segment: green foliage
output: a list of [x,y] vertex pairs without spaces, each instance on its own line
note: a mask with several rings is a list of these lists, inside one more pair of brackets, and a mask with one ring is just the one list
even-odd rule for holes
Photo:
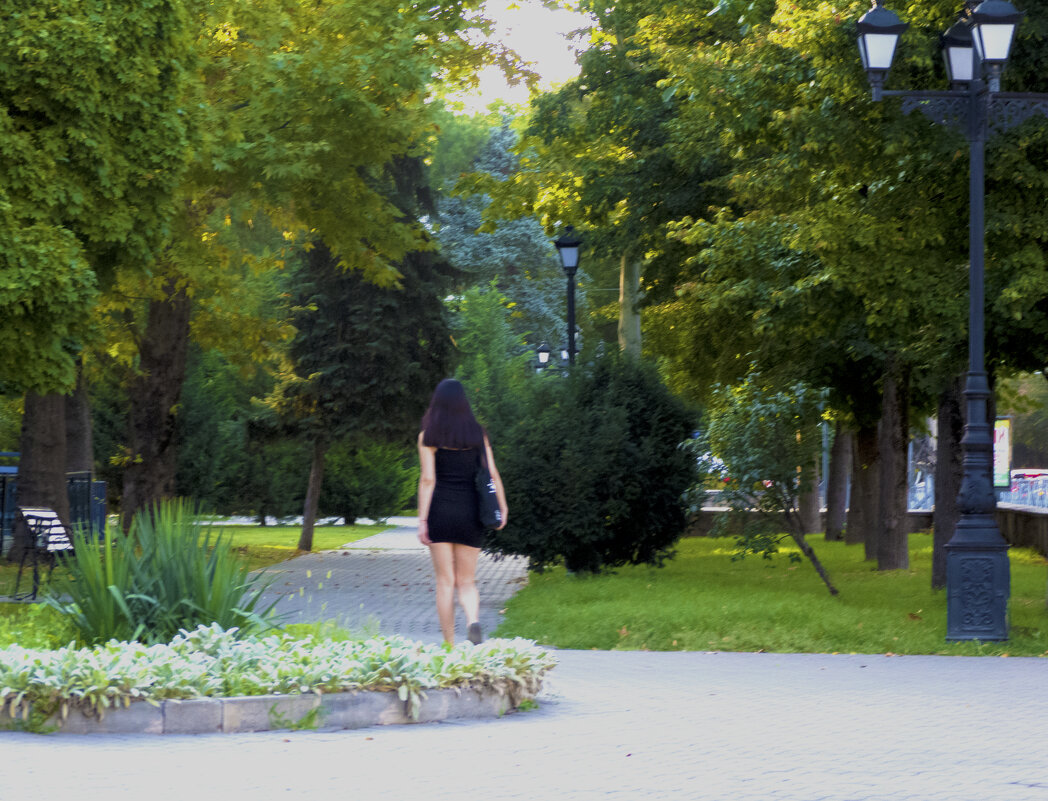
[[622,568],[613,575],[589,577],[569,576],[559,569],[535,576],[508,603],[499,634],[528,637],[553,647],[575,649],[722,651],[793,653],[882,653],[1048,657],[1048,623],[1045,612],[1045,558],[1027,549],[1010,549],[1012,591],[1010,603],[1011,639],[1002,643],[946,642],[946,595],[930,587],[932,536],[926,533],[910,535],[910,570],[884,572],[871,570],[861,548],[838,542],[819,543],[821,555],[841,586],[841,595],[830,596],[812,571],[783,560],[732,562],[732,545],[721,538],[686,538],[679,543],[676,556],[658,571],[645,566]]
[[0,450],[7,451],[17,451],[21,428],[22,408],[21,398],[0,396]]
[[45,604],[0,603],[0,648],[16,644],[26,648],[57,648],[76,640],[76,631],[68,617]]
[[[484,211],[492,199],[486,194],[454,195],[450,186],[445,186],[439,205],[439,228],[436,235],[443,256],[456,268],[481,285],[494,281],[512,305],[511,323],[514,331],[534,347],[545,341],[556,347],[565,336],[565,291],[563,273],[549,237],[536,217],[528,216],[511,219],[485,220]],[[487,120],[484,137],[467,166],[474,172],[505,180],[519,168],[519,157],[512,152],[518,138],[509,119]],[[580,314],[586,305],[586,272],[578,272],[576,298]]]
[[532,394],[508,442],[501,448],[499,465],[507,490],[510,513],[507,528],[492,534],[488,546],[501,553],[528,555],[534,568],[540,569],[563,560],[571,570],[596,572],[626,564],[661,564],[670,554],[685,525],[683,493],[695,480],[695,461],[681,444],[692,433],[693,415],[667,391],[652,369],[626,357],[608,356],[591,366],[580,365],[568,377],[548,376]]
[[1048,467],[1048,383],[1042,373],[1021,376],[999,382],[997,386],[997,415],[1012,414],[1013,460],[1013,467]]
[[473,169],[473,164],[489,138],[494,122],[490,116],[481,114],[470,115],[454,114],[441,105],[434,110],[438,129],[432,152],[429,174],[430,187],[435,192],[440,192]]
[[273,388],[273,378],[261,370],[246,374],[220,352],[192,348],[189,355],[186,380],[179,410],[177,435],[179,440],[176,480],[177,494],[194,498],[204,509],[219,514],[249,514],[282,517],[301,513],[305,478],[309,471],[308,452],[302,443],[284,435],[272,419],[272,414],[255,399],[263,396]]
[[298,332],[289,349],[295,372],[284,376],[271,401],[291,429],[330,442],[349,434],[381,437],[393,441],[408,441],[415,432],[432,388],[445,376],[452,350],[442,302],[445,266],[426,252],[411,253],[400,263],[401,287],[381,287],[368,282],[360,273],[343,270],[326,246],[318,242],[306,255],[295,280],[293,322]]
[[104,0],[59,0],[46,6],[23,4],[6,10],[0,23],[0,229],[0,315],[6,321],[0,334],[0,385],[45,392],[71,386],[74,360],[81,343],[90,335],[90,315],[99,286],[118,264],[142,265],[168,235],[174,195],[186,168],[191,138],[184,94],[195,67],[188,13],[182,0],[142,2],[116,11]]
[[73,538],[75,549],[56,570],[49,585],[46,602],[54,608],[70,616],[81,641],[90,645],[112,639],[157,642],[168,640],[181,629],[216,623],[226,628],[239,627],[248,631],[267,627],[272,605],[264,610],[258,607],[263,586],[259,576],[250,576],[248,565],[235,554],[224,536],[215,536],[199,521],[189,501],[166,501],[136,516],[129,535],[112,534],[100,543],[78,531]]
[[[722,492],[731,507],[742,519],[742,533],[737,540],[737,559],[753,552],[767,558],[780,551],[783,540],[789,536],[807,558],[833,595],[838,593],[815,553],[804,538],[805,531],[799,508],[801,494],[810,490],[814,467],[821,441],[818,428],[826,395],[798,381],[783,388],[769,384],[759,372],[751,371],[739,385],[717,388],[708,413],[707,434],[712,451],[724,464],[726,479]],[[722,518],[720,525],[729,525],[729,518]],[[757,511],[760,515],[754,520],[750,511]],[[785,523],[786,535],[779,534]],[[791,552],[790,561],[797,561]]]
[[151,645],[111,641],[91,648],[66,647],[51,651],[12,646],[0,651],[0,706],[14,721],[27,719],[33,707],[50,709],[64,717],[72,707],[101,717],[110,709],[129,705],[134,701],[156,702],[167,699],[367,691],[396,691],[416,718],[424,690],[453,687],[489,688],[508,694],[516,703],[537,693],[543,676],[557,664],[554,656],[524,640],[489,640],[479,646],[447,648],[394,637],[338,641],[296,638],[280,635],[261,637],[212,624],[183,631],[168,642]]
[[760,373],[752,372],[739,385],[717,388],[707,414],[707,436],[713,454],[723,461],[726,480],[723,491],[732,506],[742,510],[756,509],[775,519],[774,523],[780,530],[784,521],[788,530],[798,530],[797,511],[799,496],[810,488],[810,472],[797,469],[813,463],[821,445],[818,427],[824,395],[800,383],[780,389],[768,384]]
[[418,465],[415,450],[399,445],[374,441],[359,444],[344,442],[336,444],[326,454],[325,478],[320,500],[320,515],[342,516],[350,526],[357,517],[365,517],[374,520],[384,520],[408,507],[416,491],[418,482]]
[[488,286],[473,287],[453,304],[455,341],[459,352],[459,364],[455,375],[466,387],[470,402],[477,417],[490,431],[494,442],[498,443],[521,418],[523,413],[522,404],[528,382],[533,372],[532,359],[522,338],[514,332],[510,320],[512,305],[493,283]]
[[[755,360],[766,377],[776,370],[830,390],[830,405],[864,424],[877,417],[877,382],[889,352],[914,369],[914,405],[930,407],[939,390],[963,368],[968,242],[956,234],[958,220],[967,219],[967,153],[961,132],[902,111],[896,99],[873,104],[855,49],[853,21],[865,11],[858,3],[842,6],[804,0],[790,3],[702,4],[642,20],[642,36],[666,74],[660,86],[677,101],[678,113],[669,125],[673,157],[680,166],[693,170],[713,160],[724,166],[725,209],[693,207],[667,230],[693,253],[673,283],[677,292],[652,330],[657,350],[674,368],[674,386],[701,396],[712,381],[735,382],[739,368]],[[990,141],[987,161],[988,351],[992,362],[1030,370],[1043,367],[1045,331],[1044,209],[1034,202],[1048,156],[1044,126],[1026,124]],[[936,0],[899,9],[912,26],[901,42],[889,87],[919,89],[946,88],[934,51],[935,32],[949,26],[954,9]],[[1044,57],[1043,23],[1031,22],[1015,50],[1017,60],[1006,78],[1011,89],[1031,88]],[[733,336],[718,336],[730,324]]]

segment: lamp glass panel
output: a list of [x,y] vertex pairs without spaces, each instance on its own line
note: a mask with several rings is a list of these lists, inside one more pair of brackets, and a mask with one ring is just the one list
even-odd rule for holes
[[1007,60],[1016,25],[1010,23],[1002,24],[988,24],[984,23],[977,26],[974,38],[981,59],[990,62],[1003,62]]
[[564,268],[578,268],[579,248],[577,247],[563,247],[559,248],[560,257]]
[[955,46],[945,48],[944,53],[947,63],[948,72],[951,80],[957,82],[971,82],[974,78],[974,52],[972,47],[959,47]]
[[538,351],[538,359],[540,364],[544,364],[548,363],[550,356],[549,351]]
[[863,57],[864,67],[868,70],[881,70],[886,71],[890,69],[894,55],[894,51],[899,38],[898,34],[887,34],[867,33],[860,36],[860,51]]

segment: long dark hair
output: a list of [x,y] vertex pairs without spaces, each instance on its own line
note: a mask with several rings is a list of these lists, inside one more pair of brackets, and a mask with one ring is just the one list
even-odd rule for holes
[[422,420],[423,445],[430,447],[461,449],[483,446],[485,433],[473,413],[463,385],[455,379],[444,379],[438,385],[433,394],[428,408]]

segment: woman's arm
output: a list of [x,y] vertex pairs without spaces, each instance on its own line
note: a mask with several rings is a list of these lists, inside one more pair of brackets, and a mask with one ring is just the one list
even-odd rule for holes
[[499,473],[496,466],[491,445],[485,433],[485,446],[488,468],[496,487],[496,492],[501,514],[501,523],[497,530],[500,530],[505,527],[508,521],[508,507],[504,487]]
[[435,456],[436,449],[423,444],[424,431],[419,433],[418,444],[420,467],[420,477],[418,489],[418,514],[419,518],[418,537],[421,543],[427,545],[432,544],[428,532],[428,515],[436,481]]

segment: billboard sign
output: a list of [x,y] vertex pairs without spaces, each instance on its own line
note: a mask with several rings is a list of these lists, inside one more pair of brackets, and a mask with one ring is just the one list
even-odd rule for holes
[[1011,489],[1012,434],[1011,429],[1011,418],[996,418],[994,428],[993,469],[993,481],[994,487],[1000,489]]

